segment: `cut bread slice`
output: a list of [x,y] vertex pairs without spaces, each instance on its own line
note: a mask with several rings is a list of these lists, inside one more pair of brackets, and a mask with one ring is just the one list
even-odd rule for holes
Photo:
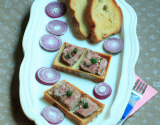
[[122,23],[123,18],[121,9],[120,8],[117,4],[115,0],[88,0],[87,11],[87,20],[90,26],[90,39],[95,43],[101,42],[104,39],[110,36],[111,35],[116,34],[120,30]]
[[89,34],[88,32],[89,28],[89,25],[87,21],[86,14],[87,0],[69,0],[69,7],[72,13],[72,19],[73,27],[75,35],[79,38],[87,38]]

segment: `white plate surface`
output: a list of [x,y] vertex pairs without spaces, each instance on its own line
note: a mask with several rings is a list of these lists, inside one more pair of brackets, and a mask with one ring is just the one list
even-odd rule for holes
[[[31,8],[30,19],[24,35],[23,41],[24,57],[20,70],[20,99],[22,108],[25,114],[28,118],[32,120],[38,125],[49,125],[43,118],[41,115],[42,108],[52,104],[47,103],[43,98],[43,92],[52,86],[43,85],[36,81],[35,74],[38,69],[42,67],[52,67],[52,64],[58,52],[49,52],[45,51],[40,47],[39,42],[40,37],[48,33],[46,29],[47,23],[53,19],[47,16],[44,11],[47,4],[57,0],[35,0]],[[133,9],[123,0],[117,0],[118,5],[121,7],[123,14],[123,24],[120,32],[117,34],[110,37],[114,37],[121,38],[124,42],[124,46],[123,51],[119,53],[112,56],[110,66],[105,81],[107,83],[112,87],[112,93],[110,97],[104,100],[99,100],[100,102],[105,103],[105,108],[102,114],[97,117],[94,122],[90,122],[89,125],[99,125],[103,124],[112,125],[116,124],[121,117],[123,113],[128,102],[135,78],[134,68],[138,57],[139,51],[139,45],[136,33],[137,17]],[[81,47],[85,47],[95,51],[108,54],[108,53],[103,50],[103,42],[96,44],[91,44],[86,41],[88,40],[80,40],[74,37],[72,28],[71,15],[70,11],[66,11],[68,12],[62,17],[54,19],[67,22],[69,27],[67,33],[59,37],[64,41]],[[60,72],[61,76],[60,80],[65,79],[70,82],[74,84],[82,90],[93,97],[92,91],[96,83],[89,80],[78,77]],[[59,125],[71,125],[76,123],[66,117],[63,122]]]

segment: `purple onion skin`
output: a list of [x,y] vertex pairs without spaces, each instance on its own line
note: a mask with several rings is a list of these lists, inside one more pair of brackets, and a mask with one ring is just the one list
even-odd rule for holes
[[[104,50],[110,53],[115,54],[120,52],[123,48],[124,44],[122,40],[118,38],[110,38],[106,40],[105,41],[103,45]],[[109,46],[107,46],[107,44],[110,40],[111,42],[111,40],[116,41],[118,42],[120,46],[119,47],[118,49],[117,47],[115,51],[115,48],[113,48]]]
[[102,100],[107,98],[111,95],[112,91],[111,87],[108,85],[108,86],[110,90],[110,91],[107,95],[103,96],[98,95],[95,90],[96,85],[93,90],[93,95],[98,99]]
[[[64,35],[67,31],[68,27],[67,23],[59,20],[52,20],[54,21],[50,21],[47,26],[47,30],[52,34],[59,36]],[[53,27],[55,26],[60,26],[60,29],[59,30],[55,30]]]
[[36,73],[36,77],[35,75],[37,81],[42,84],[45,85],[54,85],[56,83],[46,83],[40,80],[37,74]]
[[111,95],[104,96],[100,96],[96,94],[95,89],[93,91],[93,95],[98,99],[103,100],[109,97]]
[[[53,123],[49,121],[46,119],[46,116],[43,115],[43,110],[41,114],[42,116],[47,122],[50,123],[51,125],[55,125],[61,123],[64,120],[64,115],[63,115],[63,119],[56,123]],[[61,112],[61,111],[60,112]],[[62,113],[63,114],[63,113]]]
[[[56,123],[52,123],[45,119],[46,121],[52,125],[56,125],[62,122],[64,119],[63,119],[60,121]],[[45,117],[43,114],[42,117]]]
[[[50,34],[45,34],[47,35],[43,35],[40,39],[40,47],[45,50],[49,52],[54,52],[60,49],[60,48],[62,44],[62,40],[57,36]],[[48,47],[43,44],[44,40],[49,38],[50,37],[54,37],[57,41],[56,41],[59,45],[58,47],[50,48],[46,48]]]
[[[67,9],[65,4],[61,2],[52,2],[50,3],[46,6],[45,11],[48,16],[52,18],[57,18],[62,16],[66,13]],[[57,13],[53,13],[53,8],[56,8],[57,5],[59,9],[59,12]],[[52,12],[51,13],[51,11],[52,11]]]
[[58,50],[60,49],[54,50],[49,50],[45,49],[42,45],[40,45],[42,49],[43,49],[49,52],[54,52]]
[[45,49],[42,45],[40,45],[42,49],[43,49],[49,52],[54,52],[60,49],[60,48],[53,50],[49,50]]
[[[40,83],[44,85],[53,85],[57,82],[58,82],[60,78],[60,73],[59,76],[57,79],[58,80],[52,83],[48,83],[43,81],[39,78],[38,73],[41,69],[46,69],[48,67],[43,67],[39,69],[38,69],[35,75],[36,80]],[[57,73],[59,73],[58,70]]]

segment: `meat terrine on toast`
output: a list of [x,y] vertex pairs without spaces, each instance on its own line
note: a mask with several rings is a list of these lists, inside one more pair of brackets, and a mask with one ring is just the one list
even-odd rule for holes
[[[108,69],[110,65],[112,55],[110,55],[93,51],[86,48],[83,48],[83,53],[73,65],[70,65],[70,66],[65,63],[64,62],[62,59],[63,55],[63,51],[65,50],[66,43],[67,44],[69,43],[64,42],[57,55],[54,62],[53,63],[53,68],[60,71],[67,73],[69,73],[80,77],[89,79],[96,82],[104,82],[105,78],[107,74]],[[74,46],[76,45],[71,45],[71,44],[69,45]],[[81,48],[83,47],[78,47]],[[75,58],[74,56],[73,58]],[[94,63],[96,64],[93,64]]]
[[[80,125],[85,125],[87,124],[93,119],[101,113],[102,113],[105,105],[89,95],[85,93],[81,90],[72,84],[65,80],[63,80],[55,84],[49,89],[44,92],[44,94],[43,98],[47,101],[52,104],[60,110],[67,116],[71,118],[71,119],[75,121]],[[65,101],[67,100],[67,107],[65,102]],[[71,107],[71,110],[68,108],[69,107]],[[70,99],[70,101],[68,101],[69,97]]]

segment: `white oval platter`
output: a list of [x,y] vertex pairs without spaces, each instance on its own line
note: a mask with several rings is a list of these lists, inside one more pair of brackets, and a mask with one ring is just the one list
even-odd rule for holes
[[[45,51],[40,47],[39,42],[40,37],[48,33],[46,29],[47,23],[52,20],[59,20],[67,22],[68,26],[68,30],[66,34],[60,37],[63,41],[82,47],[88,48],[95,51],[108,54],[108,53],[103,50],[103,42],[96,44],[91,44],[86,40],[80,40],[76,38],[73,34],[72,24],[71,19],[71,12],[67,11],[65,15],[59,18],[52,19],[45,14],[45,8],[48,3],[56,1],[57,0],[35,0],[31,7],[30,18],[23,38],[23,42],[24,58],[21,65],[20,70],[19,79],[20,77],[20,99],[21,105],[25,115],[31,120],[32,120],[38,125],[49,125],[49,123],[45,121],[41,114],[42,109],[47,106],[52,105],[45,101],[42,97],[44,91],[51,87],[43,85],[36,81],[35,74],[38,69],[42,67],[52,67],[52,64],[58,52],[49,52]],[[130,97],[130,95],[135,79],[135,74],[134,70],[136,62],[138,58],[139,52],[139,45],[136,33],[137,17],[135,11],[123,0],[117,0],[117,4],[121,7],[123,14],[123,24],[120,32],[110,37],[114,37],[121,38],[124,42],[124,46],[123,50],[119,53],[112,56],[111,62],[105,81],[107,83],[112,87],[112,93],[110,97],[104,100],[98,100],[105,104],[105,109],[94,121],[89,123],[89,125],[113,125],[117,124],[123,113]],[[92,93],[93,89],[96,84],[92,81],[64,73],[60,72],[61,76],[60,80],[65,79],[72,83],[85,92],[93,97],[94,97]],[[70,119],[66,118],[59,125],[71,125],[76,123]],[[65,0],[62,2],[66,2]]]

